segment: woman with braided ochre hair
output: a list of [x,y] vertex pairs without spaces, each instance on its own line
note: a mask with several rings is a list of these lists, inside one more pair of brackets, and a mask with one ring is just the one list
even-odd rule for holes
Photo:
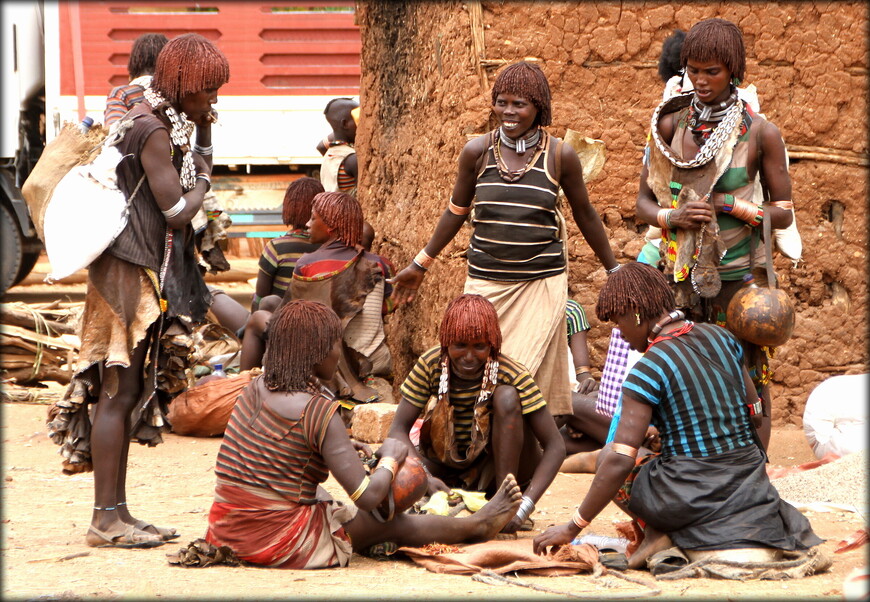
[[[638,217],[646,223],[662,228],[661,245],[665,272],[674,287],[677,306],[687,311],[694,320],[724,325],[728,303],[751,272],[759,284],[766,284],[764,244],[761,235],[765,223],[773,229],[787,228],[792,222],[791,186],[784,143],[779,130],[740,97],[737,86],[745,77],[746,60],[743,36],[736,24],[717,18],[697,22],[686,35],[679,58],[694,90],[663,101],[653,114],[650,141],[641,178],[636,207]],[[744,341],[748,368],[763,403],[762,443],[768,445],[770,434],[769,350]]]
[[618,267],[599,216],[588,199],[577,152],[543,130],[552,120],[550,88],[540,66],[522,61],[501,71],[492,89],[492,109],[501,124],[496,130],[467,142],[460,155],[458,174],[451,199],[425,248],[394,279],[397,304],[413,300],[432,261],[456,235],[474,206],[465,293],[478,293],[494,303],[504,338],[504,352],[527,368],[539,386],[554,417],[572,414],[568,351],[564,318],[567,299],[567,263],[565,222],[556,203],[560,187],[564,193],[580,231],[609,273]]
[[514,533],[524,524],[540,498],[554,479],[565,456],[565,445],[546,407],[546,402],[527,370],[502,352],[502,336],[493,304],[480,295],[464,294],[451,301],[446,310],[439,330],[440,344],[422,354],[401,387],[402,397],[390,429],[390,436],[411,445],[409,433],[417,417],[423,417],[418,449],[408,452],[419,457],[429,471],[429,494],[455,487],[492,492],[506,474],[515,474],[523,490],[523,503],[503,532]]
[[[388,495],[397,469],[407,456],[407,446],[390,437],[378,448],[379,465],[368,477],[338,413],[338,404],[322,383],[332,378],[342,352],[342,323],[329,307],[313,301],[294,300],[277,309],[269,325],[269,345],[264,356],[264,373],[249,384],[236,401],[217,459],[215,499],[210,512],[206,540],[217,546],[227,545],[244,561],[275,568],[306,569],[348,566],[352,551],[361,552],[386,541],[401,546],[420,546],[436,542],[450,544],[491,539],[516,512],[521,496],[513,475],[507,475],[493,499],[474,515],[464,518],[398,513],[390,520],[379,519],[372,512]],[[320,486],[331,473],[354,503],[346,505],[336,501]]]
[[[738,340],[723,327],[689,321],[677,307],[668,281],[656,267],[630,261],[608,279],[601,291],[595,313],[601,321],[614,321],[633,349],[645,352],[626,376],[621,401],[589,491],[569,522],[552,527],[533,540],[536,553],[571,542],[611,500],[644,526],[643,544],[629,557],[629,568],[642,568],[654,553],[663,552],[649,564],[655,573],[658,559],[680,558],[680,550],[664,552],[675,544],[693,561],[714,553],[725,558],[733,551],[751,549],[737,557],[755,554],[758,560],[771,560],[782,550],[804,550],[821,543],[804,516],[781,499],[766,475],[766,456],[755,431],[760,417],[754,386],[742,361],[743,350]],[[659,430],[662,452],[638,458],[638,451],[650,421]]]
[[[66,473],[94,470],[95,502],[86,544],[101,547],[151,547],[178,536],[172,528],[159,528],[132,516],[126,493],[127,458],[130,440],[156,445],[169,427],[165,414],[170,395],[160,388],[166,383],[161,374],[167,360],[160,337],[169,330],[188,332],[192,324],[203,321],[211,299],[195,258],[194,233],[190,223],[209,189],[212,160],[211,127],[219,88],[229,80],[229,64],[219,49],[199,34],[184,34],[168,42],[159,55],[151,87],[145,90],[145,98],[118,125],[125,129],[118,148],[124,158],[117,167],[118,185],[130,201],[128,224],[112,244],[91,264],[81,329],[82,344],[75,373],[65,398],[50,409],[49,434],[61,448]],[[95,404],[91,424],[89,404]]]
[[291,228],[286,233],[267,242],[259,261],[259,269],[251,311],[256,311],[262,298],[271,295],[283,296],[289,286],[296,263],[302,255],[315,251],[320,246],[311,242],[307,226],[311,216],[311,210],[314,197],[324,191],[322,184],[314,178],[302,177],[292,182],[287,188],[283,202],[282,219],[284,224]]

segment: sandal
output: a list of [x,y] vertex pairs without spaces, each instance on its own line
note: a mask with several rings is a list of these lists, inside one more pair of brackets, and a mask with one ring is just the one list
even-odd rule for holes
[[382,542],[380,543],[374,544],[361,553],[364,555],[375,560],[387,560],[398,551],[398,545],[393,542]]
[[620,571],[624,571],[628,569],[628,560],[626,554],[617,551],[611,548],[603,548],[599,550],[599,561],[601,564],[609,569]]
[[676,571],[688,565],[689,560],[678,547],[673,547],[657,552],[647,559],[647,566],[653,576],[656,576]]
[[137,520],[133,527],[147,533],[149,533],[146,529],[151,528],[155,530],[157,535],[164,541],[169,541],[180,537],[180,534],[173,528],[168,528],[158,527],[144,520]]
[[94,544],[86,540],[87,546],[102,548],[108,547],[125,548],[151,548],[163,545],[165,542],[157,535],[147,533],[138,529],[133,525],[127,525],[123,533],[116,535],[111,535],[92,526],[88,529],[88,534],[94,534],[102,540],[100,543]]

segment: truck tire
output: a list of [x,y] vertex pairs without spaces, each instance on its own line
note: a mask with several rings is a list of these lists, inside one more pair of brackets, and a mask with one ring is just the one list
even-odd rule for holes
[[21,264],[12,286],[20,283],[23,280],[31,273],[40,256],[40,253],[26,252],[22,255]]
[[0,257],[2,261],[2,273],[0,273],[0,295],[5,295],[6,291],[15,283],[22,265],[23,254],[23,237],[14,215],[9,207],[5,203],[0,206],[0,242],[2,253]]

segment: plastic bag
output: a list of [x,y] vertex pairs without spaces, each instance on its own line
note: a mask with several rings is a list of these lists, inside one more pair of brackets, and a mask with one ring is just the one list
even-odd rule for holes
[[803,417],[805,435],[817,458],[821,458],[831,452],[840,456],[866,449],[868,441],[867,426],[868,411],[866,402],[868,395],[870,374],[859,374],[857,375],[841,375],[828,378],[817,386],[808,397]]

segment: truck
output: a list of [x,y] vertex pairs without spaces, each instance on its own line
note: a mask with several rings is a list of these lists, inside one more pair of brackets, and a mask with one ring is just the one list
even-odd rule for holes
[[194,31],[213,41],[224,53],[230,64],[231,79],[221,90],[216,108],[220,116],[213,130],[214,157],[213,190],[238,226],[229,235],[252,238],[269,237],[281,233],[280,206],[287,183],[303,175],[316,176],[322,159],[315,147],[329,130],[322,111],[331,98],[359,95],[361,41],[352,0],[287,0],[274,2],[155,0],[139,3],[112,1],[62,1],[1,2],[2,16],[2,215],[2,274],[0,295],[27,276],[42,250],[19,190],[46,144],[56,137],[65,121],[79,122],[87,116],[101,124],[107,93],[114,87],[128,82],[126,67],[133,41],[145,32],[164,33],[168,38]]

